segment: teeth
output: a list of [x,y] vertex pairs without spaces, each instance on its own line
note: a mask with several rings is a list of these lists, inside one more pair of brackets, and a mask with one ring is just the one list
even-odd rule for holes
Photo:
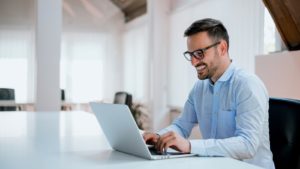
[[205,65],[201,65],[201,66],[196,67],[197,71],[202,71],[206,66]]

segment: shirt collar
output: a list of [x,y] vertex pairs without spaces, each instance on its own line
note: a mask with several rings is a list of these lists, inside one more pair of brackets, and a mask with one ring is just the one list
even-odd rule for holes
[[229,66],[219,79],[218,78],[217,82],[220,81],[224,82],[229,80],[232,75],[234,71],[235,65],[232,63],[231,62]]

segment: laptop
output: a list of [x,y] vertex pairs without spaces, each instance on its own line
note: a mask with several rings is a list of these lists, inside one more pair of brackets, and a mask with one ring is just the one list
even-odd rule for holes
[[165,159],[182,157],[195,156],[195,154],[186,153],[182,153],[169,148],[165,154],[161,154],[157,152],[153,147],[146,145],[143,138],[127,105],[119,104],[105,104],[101,103],[91,102],[90,105],[109,143],[114,150],[133,155],[147,159],[155,160],[160,159]]

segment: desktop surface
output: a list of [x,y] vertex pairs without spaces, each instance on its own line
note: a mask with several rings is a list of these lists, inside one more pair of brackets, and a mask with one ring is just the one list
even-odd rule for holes
[[112,150],[103,134],[94,114],[86,112],[72,111],[74,112],[0,112],[0,168],[10,169],[25,168],[31,169],[40,168],[47,169],[70,168],[74,169],[89,168],[95,168],[115,169],[119,168],[130,169],[151,169],[155,168],[162,169],[202,168],[221,169],[225,168],[236,169],[258,169],[259,167],[229,158],[219,157],[209,158],[211,157],[193,157],[162,160],[148,160],[138,157],[126,154]]

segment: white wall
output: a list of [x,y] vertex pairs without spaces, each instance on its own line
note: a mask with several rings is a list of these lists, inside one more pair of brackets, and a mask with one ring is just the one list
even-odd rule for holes
[[300,70],[300,51],[294,51],[292,52],[287,52],[277,53],[266,55],[260,55],[256,57],[256,73],[262,80],[264,82],[271,97],[278,97],[287,98],[300,99],[300,88],[299,90],[300,82],[299,74]]
[[59,111],[61,103],[60,96],[59,79],[60,71],[59,67],[60,59],[60,54],[61,30],[62,16],[61,7],[62,1],[60,0],[46,1],[48,0],[38,0],[36,6],[36,71],[36,102],[35,109],[38,111]]
[[133,102],[141,102],[149,105],[149,70],[147,65],[149,64],[148,57],[148,25],[146,16],[144,15],[126,24],[124,28],[122,43],[123,49],[122,48],[123,58],[123,82],[124,86],[123,90],[127,91],[133,95]]
[[168,81],[167,77],[169,60],[168,62],[169,50],[169,31],[170,33],[169,15],[171,7],[171,0],[165,0],[163,1],[159,0],[147,0],[148,23],[149,21],[148,27],[149,31],[148,35],[149,39],[149,48],[148,53],[149,57],[150,83],[149,92],[150,90],[150,109],[152,113],[153,117],[153,129],[156,130],[160,129],[168,124],[166,120],[168,118],[167,99],[167,87]]

